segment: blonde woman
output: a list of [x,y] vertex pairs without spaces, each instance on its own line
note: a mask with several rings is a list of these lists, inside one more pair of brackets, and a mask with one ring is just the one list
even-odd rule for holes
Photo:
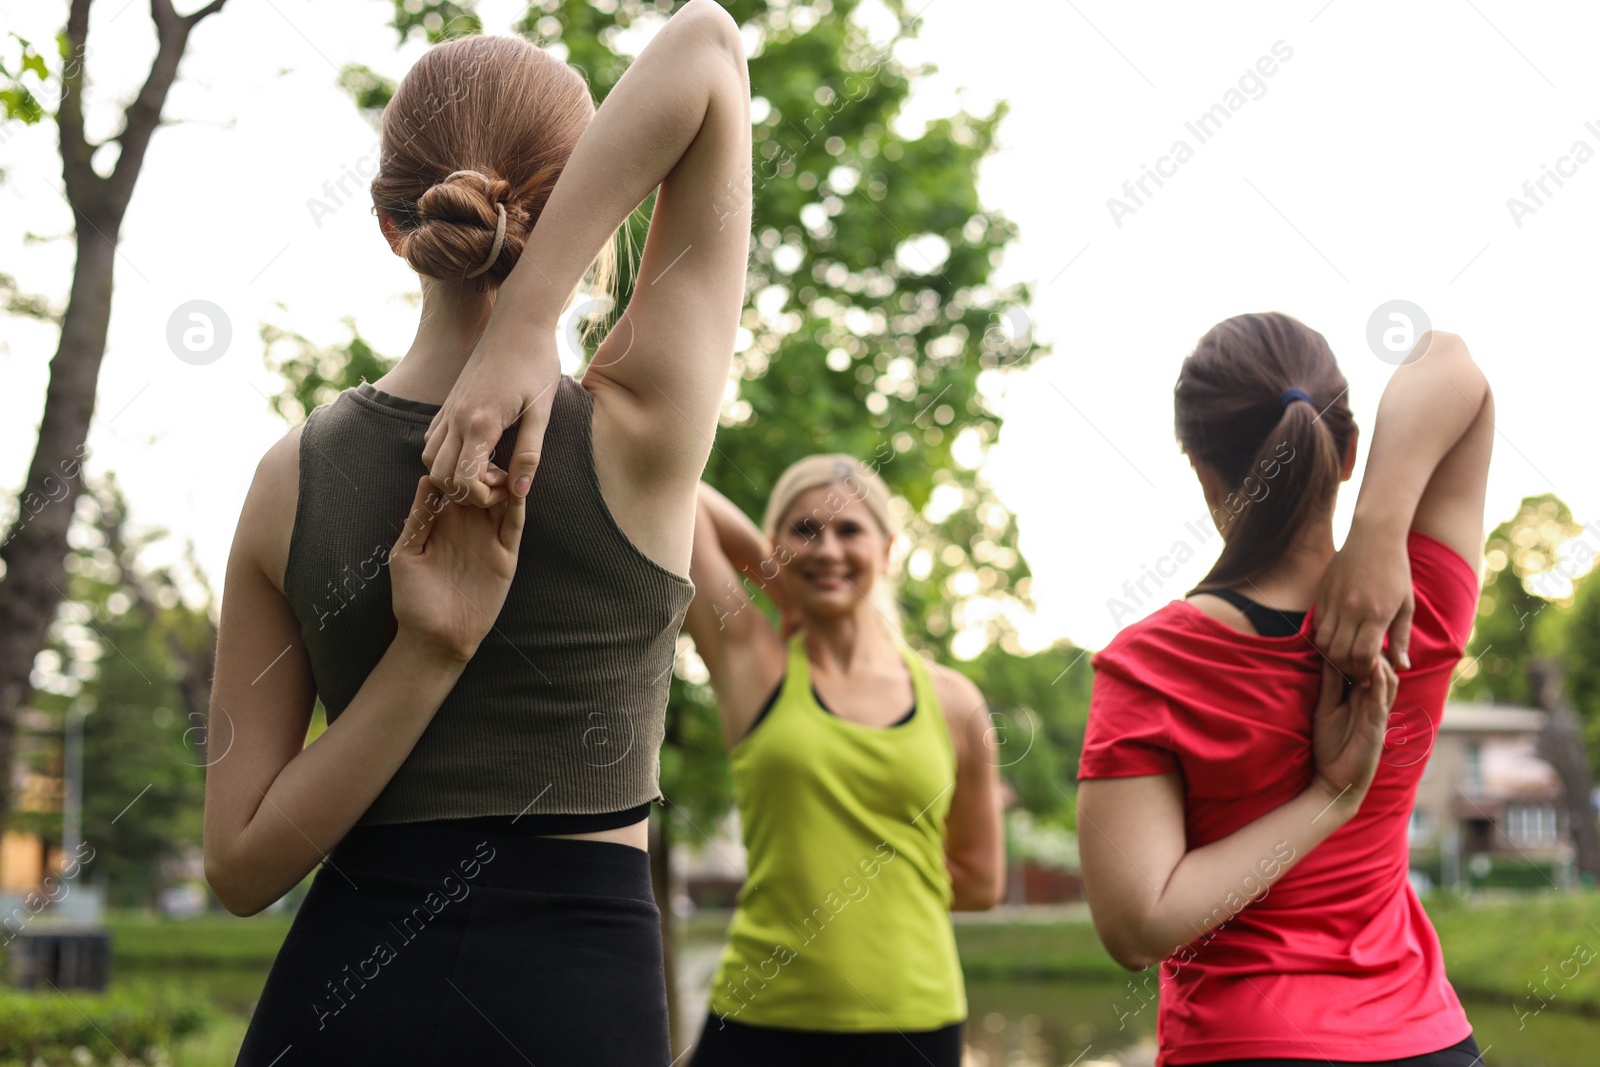
[[[738,25],[713,0],[690,0],[667,21],[597,110],[580,73],[521,38],[469,36],[435,46],[406,75],[385,113],[373,203],[387,244],[422,276],[423,316],[413,347],[392,371],[318,408],[263,458],[244,506],[227,573],[213,695],[211,746],[205,814],[206,876],[230,912],[254,914],[319,868],[268,977],[237,1061],[241,1065],[625,1064],[666,1067],[670,1059],[659,931],[645,847],[676,636],[692,592],[688,571],[697,490],[731,360],[748,255],[749,89]],[[556,319],[627,215],[659,186],[636,292],[580,381],[558,373]],[[304,740],[319,697],[330,724],[312,745]],[[493,404],[510,397],[515,409],[502,420]]]
[[[773,489],[760,530],[722,495],[702,484],[690,574],[697,589],[685,625],[709,671],[720,708],[748,860],[748,881],[741,893],[692,1065],[857,1063],[959,1065],[967,1003],[948,911],[988,909],[1001,898],[1004,853],[997,773],[983,696],[963,674],[923,660],[901,638],[889,570],[896,530],[886,486],[876,474],[848,455],[815,455],[791,465]],[[750,601],[738,577],[742,571],[772,597],[793,636],[782,635]]]

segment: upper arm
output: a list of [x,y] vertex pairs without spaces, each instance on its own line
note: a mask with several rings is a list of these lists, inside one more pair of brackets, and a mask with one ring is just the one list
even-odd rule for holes
[[1472,423],[1436,466],[1418,501],[1410,527],[1444,542],[1463,556],[1477,571],[1484,541],[1483,522],[1487,477],[1494,437],[1494,413],[1493,396],[1487,380],[1468,353],[1463,341],[1454,335],[1443,334],[1447,342],[1438,356],[1460,361],[1461,368],[1452,381],[1452,393],[1443,397],[1441,403],[1469,405],[1474,409]]
[[946,823],[946,855],[980,877],[997,897],[1003,882],[1004,848],[998,751],[985,700],[975,684],[959,672],[935,664],[934,670],[957,756],[955,787]]
[[685,618],[685,629],[695,643],[696,653],[704,660],[718,699],[727,740],[730,746],[745,735],[762,699],[783,673],[784,645],[771,624],[751,600],[732,562],[721,547],[714,521],[704,504],[697,504],[690,575],[695,591]]
[[1100,939],[1115,959],[1135,970],[1142,966],[1139,932],[1145,916],[1151,914],[1167,882],[1187,851],[1181,777],[1176,772],[1080,781],[1077,802],[1078,841],[1086,898]]
[[227,564],[208,727],[204,839],[208,876],[221,868],[236,841],[255,814],[266,791],[283,767],[303,749],[315,698],[314,685],[297,618],[280,586],[283,551],[296,508],[299,432],[290,431],[261,461],[245,502]]
[[615,409],[618,426],[625,427],[638,468],[658,478],[699,478],[709,453],[728,378],[746,283],[751,207],[751,142],[749,81],[738,24],[718,4],[706,3],[700,11],[681,10],[675,19],[693,15],[692,28],[714,46],[715,59],[705,59],[703,68],[715,85],[703,124],[686,151],[659,186],[632,294],[625,312],[601,344],[585,374],[585,384],[593,385],[598,405]]

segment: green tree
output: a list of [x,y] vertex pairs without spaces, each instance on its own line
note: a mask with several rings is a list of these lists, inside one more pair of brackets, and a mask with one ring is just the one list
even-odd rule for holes
[[[0,308],[60,325],[35,446],[16,514],[7,524],[8,534],[0,548],[0,772],[12,766],[16,713],[29,697],[35,659],[44,646],[62,596],[73,504],[82,491],[81,468],[109,326],[117,241],[137,182],[193,28],[220,10],[226,0],[214,0],[181,17],[168,0],[150,0],[148,7],[156,44],[142,86],[119,108],[121,123],[108,137],[91,141],[84,99],[93,49],[89,43],[91,0],[70,0],[64,26],[52,43],[41,47],[12,33],[20,54],[0,60],[0,144],[10,138],[15,125],[52,121],[58,131],[63,193],[73,213],[75,256],[70,294],[63,310],[56,312],[47,298],[19,294],[10,278],[0,278]],[[0,780],[0,823],[10,803],[10,775]],[[92,163],[113,147],[108,173],[102,174]]]
[[[169,878],[169,864],[200,844],[203,806],[204,725],[216,633],[210,619],[210,593],[190,559],[184,573],[142,567],[138,557],[166,531],[131,532],[126,526],[126,501],[113,476],[90,484],[73,530],[66,594],[40,661],[40,684],[33,704],[53,722],[53,736],[62,737],[69,708],[88,713],[83,723],[82,837],[95,848],[91,876],[105,882],[109,904],[150,907]],[[15,813],[10,825],[59,842],[63,831],[61,813]],[[41,771],[62,775],[61,746],[49,745]],[[178,593],[182,586],[198,587],[207,602],[191,607]]]
[[1474,631],[1465,652],[1469,658],[1458,677],[1460,697],[1532,706],[1537,704],[1529,683],[1528,666],[1533,658],[1557,653],[1564,614],[1570,607],[1570,596],[1560,601],[1539,591],[1554,594],[1559,591],[1547,582],[1558,570],[1560,546],[1582,532],[1566,504],[1552,493],[1523,499],[1516,514],[1498,526],[1486,538],[1484,550],[1485,576]]

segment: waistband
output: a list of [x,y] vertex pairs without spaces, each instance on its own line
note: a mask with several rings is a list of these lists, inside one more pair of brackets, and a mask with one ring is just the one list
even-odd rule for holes
[[428,880],[452,877],[477,885],[544,893],[630,897],[654,903],[647,851],[616,842],[539,837],[502,833],[449,819],[354,827],[329,855],[329,862],[359,883],[359,871]]

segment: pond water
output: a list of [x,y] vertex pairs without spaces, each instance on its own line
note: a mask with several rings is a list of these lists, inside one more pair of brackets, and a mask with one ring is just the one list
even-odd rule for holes
[[[1154,1063],[1156,1007],[1153,1002],[1136,1011],[1137,1000],[1125,981],[970,981],[966,1067],[1141,1067]],[[1596,1067],[1600,1062],[1600,1019],[1550,1012],[1520,1020],[1510,1003],[1471,1001],[1465,1004],[1487,1067]],[[266,978],[265,967],[172,971],[121,969],[117,981],[166,980],[191,984],[244,1021]],[[704,991],[686,991],[685,1016],[693,1020],[703,1016]],[[217,1062],[231,1063],[231,1055]]]

